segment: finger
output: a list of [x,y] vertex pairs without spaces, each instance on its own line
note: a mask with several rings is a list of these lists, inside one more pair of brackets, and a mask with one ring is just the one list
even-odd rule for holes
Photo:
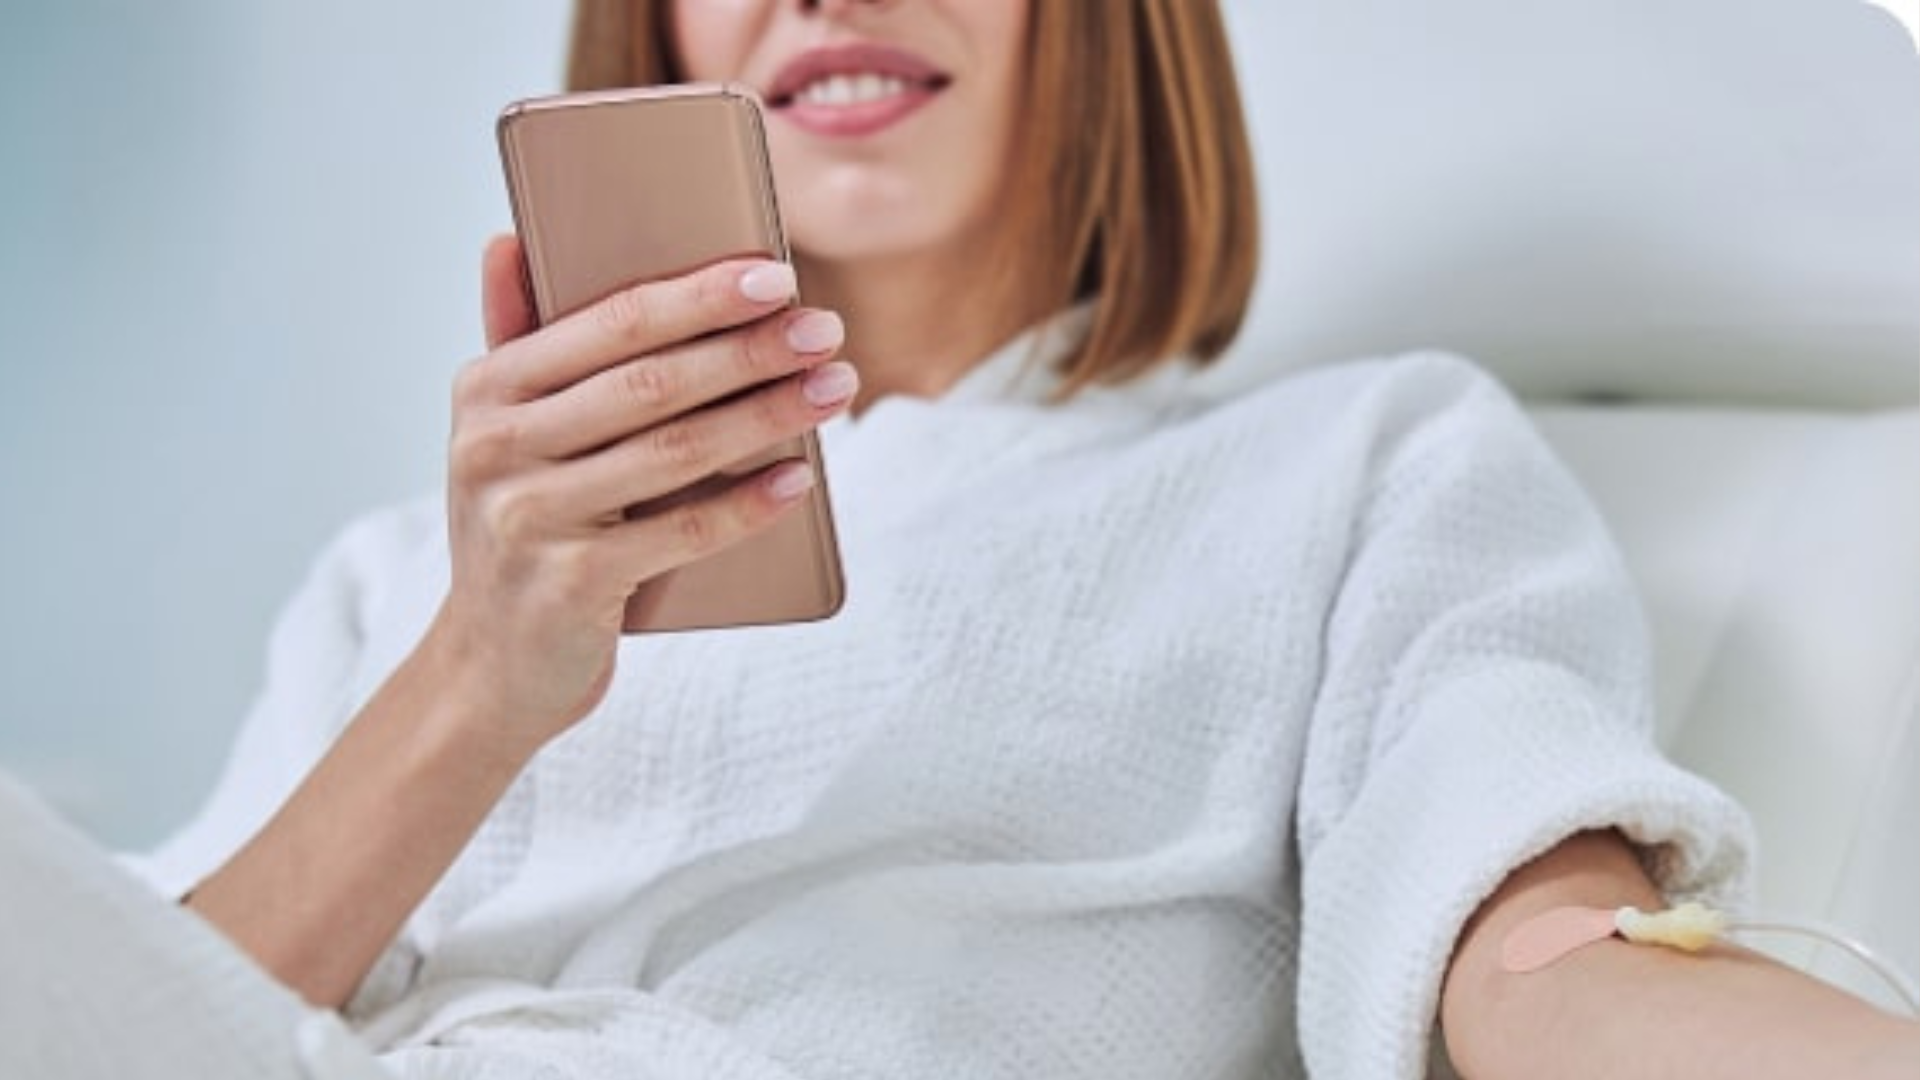
[[834,361],[642,432],[595,452],[553,468],[546,482],[551,500],[572,520],[598,520],[656,500],[678,496],[683,490],[808,431],[847,407],[857,390],[858,377],[850,364]]
[[517,236],[504,234],[493,237],[486,246],[482,262],[482,292],[483,316],[487,348],[493,350],[532,331],[537,325],[534,307],[528,294],[522,246]]
[[528,401],[567,387],[619,363],[752,321],[776,310],[793,299],[794,277],[791,266],[768,260],[733,259],[682,276],[630,287],[554,322],[541,331],[508,344],[487,357],[484,375],[497,400]]
[[[707,337],[612,367],[561,391],[519,407],[520,441],[528,454],[560,461],[604,447],[631,435],[754,386],[810,369],[832,358],[844,340],[844,326],[836,313],[802,309],[782,313],[725,333]],[[815,405],[837,404],[831,397],[820,396]],[[817,384],[816,394],[826,394],[825,384]]]
[[620,560],[628,581],[637,584],[724,549],[765,530],[802,502],[819,480],[810,463],[800,459],[785,459],[696,497],[685,499],[659,514],[628,521],[616,527],[615,536],[621,549]]

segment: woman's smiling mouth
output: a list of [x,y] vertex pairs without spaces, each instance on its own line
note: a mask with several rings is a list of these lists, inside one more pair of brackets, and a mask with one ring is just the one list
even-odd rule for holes
[[781,69],[765,97],[770,111],[808,132],[824,136],[855,137],[874,133],[895,124],[934,99],[951,81],[950,77],[920,57],[904,50],[887,46],[860,44],[814,49],[800,55]]

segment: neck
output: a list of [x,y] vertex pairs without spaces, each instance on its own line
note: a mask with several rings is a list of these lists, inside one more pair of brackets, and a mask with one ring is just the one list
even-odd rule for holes
[[839,311],[848,329],[843,355],[860,371],[861,389],[853,407],[856,412],[891,394],[930,398],[942,394],[1023,327],[1025,320],[991,295],[992,281],[985,275],[969,272],[978,262],[924,255],[854,260],[822,260],[796,256],[806,304]]

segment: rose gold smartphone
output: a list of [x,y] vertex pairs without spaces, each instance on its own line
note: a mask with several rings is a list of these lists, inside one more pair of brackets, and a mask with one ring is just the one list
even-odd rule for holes
[[[750,90],[722,85],[690,85],[564,95],[512,103],[501,114],[497,129],[516,226],[525,249],[530,291],[542,325],[634,284],[683,274],[725,258],[755,256],[790,261],[775,199],[759,102]],[[820,479],[804,505],[789,512],[768,531],[642,585],[628,601],[625,628],[637,632],[794,622],[826,618],[841,607],[844,586],[817,437],[811,433],[736,464],[691,490],[703,491],[780,459],[805,458]]]

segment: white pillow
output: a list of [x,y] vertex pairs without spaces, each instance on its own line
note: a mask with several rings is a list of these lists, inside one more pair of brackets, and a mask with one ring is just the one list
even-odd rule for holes
[[[1920,453],[1920,409],[1858,415],[1760,410],[1537,408],[1533,416],[1589,489],[1614,531],[1645,600],[1653,631],[1660,740],[1676,759],[1722,786],[1752,812],[1759,830],[1761,910],[1776,917],[1822,920],[1847,929],[1920,977],[1920,865],[1911,831],[1920,803],[1920,607],[1920,490],[1910,480]],[[1892,1005],[1862,969],[1838,955],[1819,958],[1814,969]],[[1805,964],[1815,951],[1788,940],[1778,955]]]
[[1615,395],[1833,405],[1910,404],[1920,399],[1920,58],[1894,18],[1860,0],[1470,0],[1425,5],[1371,0],[1225,0],[1261,168],[1265,253],[1254,313],[1222,384],[1269,377],[1276,367],[1435,345],[1476,357],[1527,396]]

